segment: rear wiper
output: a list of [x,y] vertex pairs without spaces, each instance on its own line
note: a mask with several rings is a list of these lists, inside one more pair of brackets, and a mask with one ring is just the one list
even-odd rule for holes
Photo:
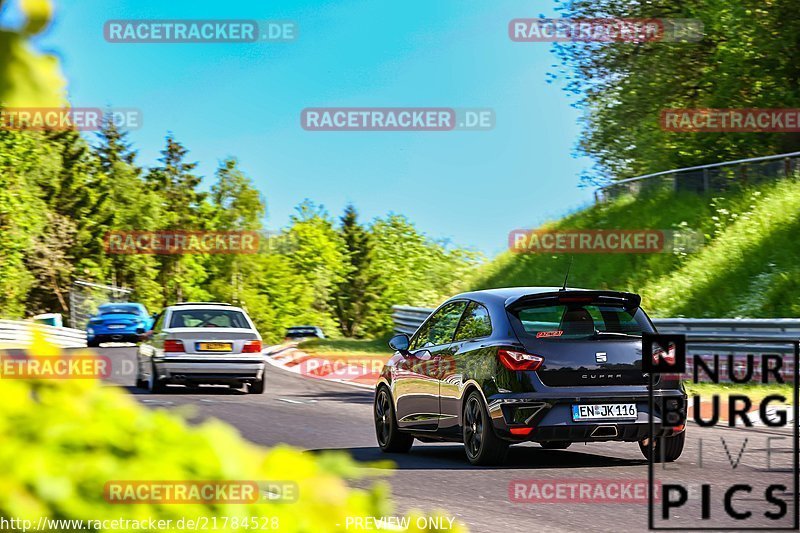
[[609,336],[618,336],[627,337],[640,338],[642,335],[626,333],[618,332],[603,331],[595,330],[594,337]]

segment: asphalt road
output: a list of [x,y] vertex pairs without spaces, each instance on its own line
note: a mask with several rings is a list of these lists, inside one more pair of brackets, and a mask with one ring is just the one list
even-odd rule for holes
[[[147,406],[169,408],[192,405],[198,419],[217,417],[238,428],[246,439],[267,446],[283,442],[308,450],[345,450],[359,461],[394,459],[397,469],[389,478],[399,513],[415,508],[426,511],[443,510],[476,532],[589,531],[645,531],[648,523],[647,504],[588,501],[550,503],[513,501],[531,495],[530,482],[594,483],[598,480],[647,483],[648,466],[635,443],[576,444],[564,451],[546,451],[533,444],[513,447],[506,466],[485,468],[470,466],[460,445],[416,443],[409,455],[383,455],[376,445],[372,423],[372,392],[343,384],[302,377],[268,365],[265,394],[251,395],[221,387],[172,388],[165,394],[153,395],[134,387],[132,374],[111,378]],[[665,467],[655,466],[655,478],[664,484],[673,482],[692,487],[688,504],[672,513],[675,518],[658,526],[684,528],[697,526],[729,528],[747,526],[791,527],[794,514],[794,481],[791,430],[759,427],[747,429],[689,427],[686,450],[679,461]],[[724,490],[738,482],[753,485],[753,493],[740,493],[732,500],[735,509],[754,511],[747,523],[727,518],[723,505]],[[764,511],[775,511],[777,507],[764,501],[764,487],[776,483],[786,485],[786,492],[775,493],[789,505],[786,517],[772,522],[763,516]],[[132,363],[136,348],[104,348],[100,351],[111,358],[116,368]],[[710,484],[710,520],[700,522],[700,484]],[[657,516],[662,507],[656,502]]]

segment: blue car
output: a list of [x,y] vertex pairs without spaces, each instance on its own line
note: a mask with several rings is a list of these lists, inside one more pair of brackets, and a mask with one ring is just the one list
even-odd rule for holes
[[140,334],[152,328],[154,317],[149,315],[143,304],[126,302],[124,303],[109,303],[99,306],[97,314],[91,317],[87,325],[87,346],[96,347],[103,342],[139,342]]

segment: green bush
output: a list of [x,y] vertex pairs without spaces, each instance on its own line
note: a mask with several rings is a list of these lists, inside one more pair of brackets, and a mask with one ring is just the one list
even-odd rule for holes
[[[281,445],[268,451],[243,440],[234,428],[214,420],[191,426],[181,417],[164,409],[145,409],[125,392],[90,379],[52,380],[8,379],[0,376],[0,465],[0,517],[32,520],[35,525],[40,518],[97,520],[122,518],[137,519],[196,519],[200,517],[262,517],[276,520],[279,531],[305,532],[364,531],[346,522],[348,516],[386,516],[392,513],[387,484],[380,480],[367,489],[350,488],[344,478],[363,477],[364,471],[344,452],[313,455]],[[297,501],[266,501],[250,504],[169,504],[161,503],[111,504],[104,499],[105,483],[120,480],[190,481],[195,480],[252,480],[296,483]],[[31,353],[47,354],[49,349],[40,347]],[[232,526],[216,530],[242,530]]]

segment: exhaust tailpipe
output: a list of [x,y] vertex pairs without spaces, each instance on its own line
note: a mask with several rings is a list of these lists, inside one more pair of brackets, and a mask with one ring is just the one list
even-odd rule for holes
[[601,425],[596,427],[593,431],[590,436],[596,438],[613,438],[618,436],[618,430],[616,425]]

